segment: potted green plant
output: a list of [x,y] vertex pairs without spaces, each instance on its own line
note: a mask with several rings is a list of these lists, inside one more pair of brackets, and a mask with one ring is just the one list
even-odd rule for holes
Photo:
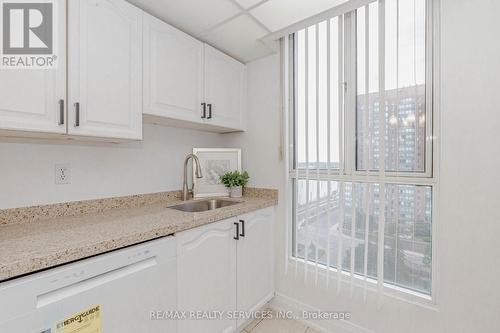
[[227,187],[228,187],[230,191],[230,197],[242,197],[242,188],[247,184],[250,177],[246,171],[242,172],[236,171],[226,173],[220,177],[221,182]]

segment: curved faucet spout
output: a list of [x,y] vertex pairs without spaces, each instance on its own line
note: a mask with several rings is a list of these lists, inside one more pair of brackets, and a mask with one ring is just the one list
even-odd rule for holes
[[192,159],[195,167],[195,175],[198,179],[203,177],[201,166],[199,160],[197,156],[193,154],[188,154],[184,162],[184,176],[183,181],[182,200],[188,200],[190,194],[193,194],[194,188],[194,182],[193,182],[192,187],[191,191],[187,185],[187,168],[189,160]]

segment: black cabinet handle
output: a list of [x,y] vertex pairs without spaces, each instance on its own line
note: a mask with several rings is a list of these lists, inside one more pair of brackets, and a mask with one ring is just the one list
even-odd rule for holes
[[207,104],[208,108],[208,114],[209,114],[207,118],[207,119],[211,119],[212,117],[212,104]]
[[206,103],[201,103],[201,104],[203,108],[203,112],[201,118],[204,119],[206,118]]
[[243,220],[239,220],[239,221],[241,224],[241,233],[239,234],[241,237],[245,237],[245,221]]
[[64,125],[64,100],[62,99],[60,100],[59,101],[59,125]]
[[80,125],[80,103],[77,102],[74,104],[75,108],[75,122],[74,126],[77,127],[81,126]]
[[238,240],[239,240],[239,224],[238,222],[234,222],[234,224],[236,227],[236,235],[237,236],[233,237],[233,239]]

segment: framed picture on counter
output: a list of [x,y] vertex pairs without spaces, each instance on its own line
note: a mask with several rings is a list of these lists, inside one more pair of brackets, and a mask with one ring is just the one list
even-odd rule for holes
[[241,149],[237,148],[193,148],[193,154],[198,157],[202,171],[203,177],[201,178],[195,178],[195,169],[193,165],[194,198],[219,197],[225,197],[229,196],[229,190],[220,181],[220,176],[230,171],[241,171]]

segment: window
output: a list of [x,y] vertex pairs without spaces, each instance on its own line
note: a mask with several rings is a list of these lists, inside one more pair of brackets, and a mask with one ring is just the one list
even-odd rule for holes
[[432,238],[433,194],[435,190],[432,149],[432,54],[430,9],[426,0],[400,0],[368,1],[366,5],[355,10],[313,25],[290,35],[287,41],[290,63],[291,118],[290,139],[292,148],[289,174],[293,201],[292,256],[301,261],[337,271],[339,280],[345,275],[377,283],[380,290],[393,287],[427,296],[432,296]]

